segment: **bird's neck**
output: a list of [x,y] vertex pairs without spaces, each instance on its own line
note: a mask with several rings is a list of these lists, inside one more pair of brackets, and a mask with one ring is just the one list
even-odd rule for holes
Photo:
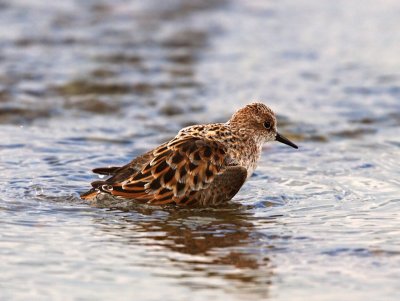
[[238,164],[246,168],[248,172],[248,177],[250,177],[256,167],[261,154],[262,146],[264,141],[262,139],[258,139],[254,134],[243,128],[231,127],[230,126],[231,130],[233,139],[229,143],[230,155],[236,160]]

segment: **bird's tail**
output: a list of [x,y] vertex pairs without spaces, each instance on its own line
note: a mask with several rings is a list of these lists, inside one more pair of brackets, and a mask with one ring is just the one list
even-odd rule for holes
[[[97,181],[95,181],[91,183],[92,187],[94,187],[90,190],[86,192],[81,194],[80,197],[84,200],[91,200],[96,197],[101,190],[101,186],[106,183],[105,181],[101,180]],[[95,173],[102,175],[111,176],[113,175],[121,169],[121,167],[115,166],[111,167],[96,168],[92,170]]]
[[96,197],[99,191],[97,190],[99,189],[92,188],[92,189],[84,193],[83,193],[80,195],[81,199],[86,200],[91,200]]

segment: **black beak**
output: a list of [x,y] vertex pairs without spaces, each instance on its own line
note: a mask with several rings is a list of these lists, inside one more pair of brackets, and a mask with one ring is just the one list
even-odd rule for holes
[[296,149],[298,149],[298,146],[296,145],[288,139],[278,133],[276,135],[276,141],[278,141],[285,144],[290,146]]

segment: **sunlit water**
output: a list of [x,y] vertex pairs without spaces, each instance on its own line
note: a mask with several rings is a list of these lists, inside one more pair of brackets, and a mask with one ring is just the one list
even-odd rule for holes
[[[9,300],[255,300],[400,300],[400,46],[400,3],[396,1],[164,1],[5,1],[0,1],[0,123],[1,136],[0,239],[0,300]],[[232,112],[252,99],[261,99],[278,113],[281,130],[301,146],[297,151],[275,143],[266,145],[260,166],[230,205],[223,209],[179,210],[134,206],[128,211],[93,208],[77,197],[96,178],[89,172],[94,167],[120,164],[170,138],[182,127],[190,124],[226,120]]]

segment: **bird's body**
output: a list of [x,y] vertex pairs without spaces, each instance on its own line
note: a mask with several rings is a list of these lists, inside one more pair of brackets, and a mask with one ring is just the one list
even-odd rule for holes
[[256,103],[246,106],[235,113],[227,123],[220,123],[190,126],[181,130],[175,138],[136,158],[126,165],[120,167],[98,168],[93,172],[112,177],[103,181],[96,181],[92,183],[93,188],[80,196],[88,200],[95,198],[100,194],[109,194],[114,196],[141,202],[160,205],[174,203],[180,205],[198,205],[203,206],[220,204],[230,200],[239,190],[255,169],[260,156],[263,143],[272,140],[277,140],[297,148],[294,144],[276,132],[276,120],[272,111],[266,106],[260,103]]

